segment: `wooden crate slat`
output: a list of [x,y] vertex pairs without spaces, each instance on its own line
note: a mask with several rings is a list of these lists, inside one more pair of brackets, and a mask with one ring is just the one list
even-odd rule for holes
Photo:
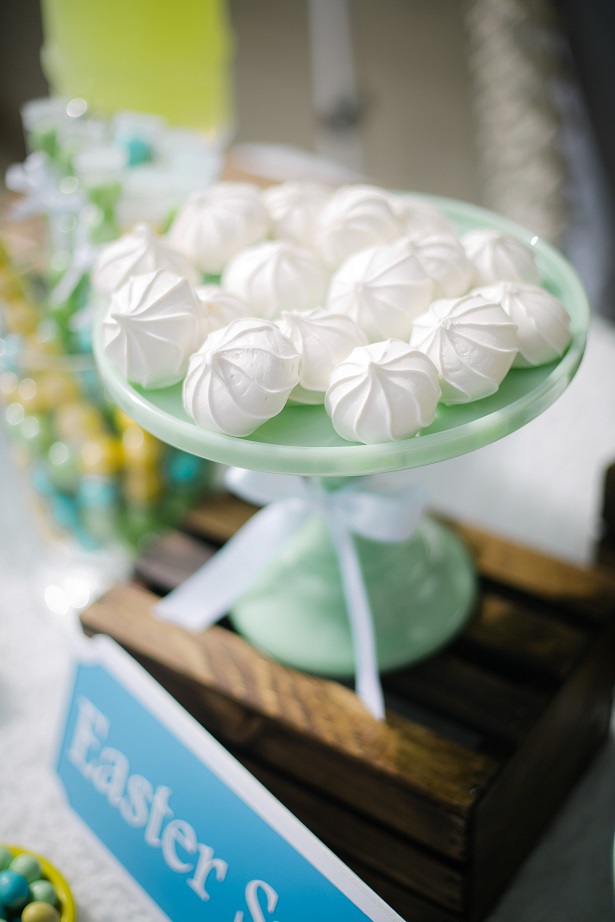
[[611,621],[607,633],[554,698],[546,712],[544,723],[533,728],[522,749],[515,753],[505,771],[500,774],[478,805],[473,821],[475,832],[475,869],[472,898],[474,917],[481,918],[489,910],[516,867],[526,854],[607,733],[610,722],[613,680],[615,621]]
[[216,548],[179,531],[169,531],[143,552],[135,563],[135,576],[152,588],[165,593],[177,587],[211,558],[215,552]]
[[412,840],[393,833],[385,827],[373,823],[335,801],[323,799],[321,793],[278,773],[252,759],[244,753],[235,751],[235,755],[254,776],[262,783],[332,850],[362,862],[384,878],[394,881],[447,908],[459,911],[463,907],[465,884],[461,867],[444,864],[438,856],[417,846]]
[[447,910],[409,890],[400,886],[390,879],[383,878],[369,867],[341,851],[339,856],[361,879],[385,900],[401,917],[409,922],[459,922],[459,916],[456,912]]
[[187,531],[203,536],[221,544],[231,537],[258,511],[257,507],[227,493],[213,494],[205,503],[188,512],[183,524]]
[[496,668],[505,669],[521,678],[533,678],[549,682],[557,682],[567,675],[583,652],[588,641],[588,633],[542,615],[529,604],[525,606],[491,592],[483,592],[476,614],[454,646],[459,650],[489,662]]
[[547,693],[510,680],[495,672],[465,661],[449,652],[430,659],[412,669],[390,674],[383,679],[385,689],[391,689],[403,697],[418,701],[484,733],[491,739],[515,747],[524,737],[543,711],[549,699]]
[[573,611],[586,618],[600,622],[611,615],[613,595],[615,591],[615,578],[608,578],[593,569],[580,567],[551,557],[533,549],[516,544],[477,528],[457,523],[450,523],[466,543],[471,552],[480,575],[504,587],[510,587],[556,607]]

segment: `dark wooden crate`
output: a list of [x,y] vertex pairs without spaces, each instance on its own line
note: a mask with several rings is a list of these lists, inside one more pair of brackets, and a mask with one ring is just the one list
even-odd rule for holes
[[191,512],[183,530],[167,534],[140,557],[134,583],[113,588],[81,617],[87,633],[106,632],[124,646],[288,807],[405,918],[418,922],[448,922],[483,919],[607,733],[615,671],[615,580],[604,571],[577,568],[472,528],[454,525],[472,551],[480,578],[481,596],[466,630],[444,651],[417,666],[384,677],[388,721],[381,724],[372,719],[348,686],[289,670],[259,653],[224,624],[196,634],[153,617],[152,608],[158,597],[183,581],[247,520],[255,508],[224,495]]

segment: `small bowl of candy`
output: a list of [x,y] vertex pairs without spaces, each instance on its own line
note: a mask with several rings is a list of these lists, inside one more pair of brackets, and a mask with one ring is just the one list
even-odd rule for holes
[[43,857],[30,851],[11,845],[0,845],[0,922],[75,922],[77,917],[75,903],[67,882],[57,869]]

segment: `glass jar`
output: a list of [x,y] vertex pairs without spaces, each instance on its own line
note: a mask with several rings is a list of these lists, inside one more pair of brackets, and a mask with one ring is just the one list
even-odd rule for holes
[[64,353],[33,298],[25,295],[31,282],[18,278],[14,287],[0,291],[0,412],[10,448],[13,475],[21,479],[29,506],[33,508],[45,551],[37,566],[47,603],[57,610],[79,609],[90,601],[93,594],[126,577],[139,550],[162,530],[174,525],[209,487],[213,465],[162,443],[133,422],[127,415],[106,400],[91,353]]

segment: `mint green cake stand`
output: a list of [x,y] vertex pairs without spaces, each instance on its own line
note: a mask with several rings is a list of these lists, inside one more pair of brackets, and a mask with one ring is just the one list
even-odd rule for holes
[[[511,370],[495,395],[466,405],[450,407],[439,406],[433,424],[415,438],[378,445],[353,444],[338,438],[322,406],[289,406],[247,438],[234,438],[198,428],[183,411],[180,385],[158,390],[145,390],[127,383],[102,350],[100,324],[95,331],[94,348],[100,372],[112,399],[147,431],[176,447],[220,463],[259,471],[329,478],[362,476],[418,467],[472,451],[515,431],[545,410],[567,387],[579,366],[583,354],[589,320],[589,308],[582,285],[572,267],[554,248],[514,223],[479,207],[438,197],[424,197],[442,209],[459,233],[478,227],[492,227],[514,235],[533,247],[543,285],[563,302],[571,318],[572,341],[565,355],[557,362],[536,369]],[[475,597],[475,576],[470,559],[461,541],[444,526],[426,516],[410,540],[402,544],[383,544],[357,538],[356,543],[373,612],[379,666],[383,671],[409,664],[432,653],[455,635],[470,615]],[[354,675],[353,650],[337,564],[324,522],[314,515],[300,530],[247,594],[237,601],[231,614],[235,627],[254,644],[283,662],[305,670],[340,677]]]

